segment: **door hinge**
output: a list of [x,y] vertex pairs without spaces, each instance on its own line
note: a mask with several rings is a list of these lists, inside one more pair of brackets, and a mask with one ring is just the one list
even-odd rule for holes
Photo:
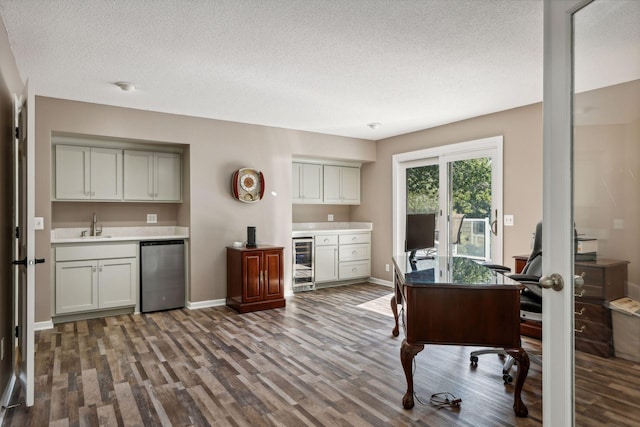
[[18,239],[20,238],[20,230],[18,226],[16,226],[15,229],[15,238]]
[[20,337],[19,332],[19,326],[16,326],[15,329],[15,338],[19,338]]
[[20,133],[20,128],[16,126],[15,129],[15,138],[18,139],[19,139]]

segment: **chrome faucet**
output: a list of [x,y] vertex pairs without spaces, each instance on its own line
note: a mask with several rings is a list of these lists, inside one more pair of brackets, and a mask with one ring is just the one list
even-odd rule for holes
[[96,213],[93,213],[92,223],[91,232],[91,236],[95,237],[96,236],[100,235],[102,231],[102,227],[98,227],[97,224],[97,217]]

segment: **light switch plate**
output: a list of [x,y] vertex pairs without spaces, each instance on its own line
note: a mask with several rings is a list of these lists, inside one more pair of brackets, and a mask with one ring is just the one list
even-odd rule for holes
[[44,218],[42,217],[34,217],[34,229],[37,230],[44,230]]
[[503,216],[504,226],[514,226],[514,215],[505,215]]
[[147,223],[152,224],[158,223],[157,222],[157,214],[147,214]]

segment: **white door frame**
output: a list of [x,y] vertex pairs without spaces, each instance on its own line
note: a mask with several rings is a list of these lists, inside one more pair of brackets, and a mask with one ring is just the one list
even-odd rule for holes
[[[503,205],[503,138],[502,135],[480,139],[392,155],[392,163],[393,249],[393,255],[403,254],[404,248],[406,205],[406,168],[430,164],[443,164],[438,160],[428,163],[428,159],[443,159],[447,161],[459,160],[485,156],[490,151],[493,158],[492,169],[494,170],[492,184],[492,211],[497,208],[497,225],[498,235],[493,237],[495,244],[495,249],[492,262],[501,264],[503,257],[503,229],[502,225]],[[439,220],[439,229],[444,231],[439,232],[439,249],[440,253],[449,246],[449,235],[446,231],[446,220],[441,216]],[[446,194],[440,191],[439,199],[440,206],[446,206]],[[442,181],[444,171],[440,170],[440,180]]]
[[543,424],[553,426],[573,426],[575,422],[574,375],[574,295],[573,276],[574,272],[573,237],[572,141],[573,67],[573,14],[592,0],[544,0],[544,41],[543,142],[543,253],[543,274],[559,273],[564,280],[565,287],[560,291],[545,289],[543,293],[543,325],[542,340],[544,344],[543,359]]
[[[26,134],[26,154],[27,162],[26,167],[27,183],[21,187],[27,192],[21,196],[26,198],[27,211],[26,216],[26,230],[20,230],[21,236],[26,236],[26,253],[27,263],[25,272],[26,276],[26,288],[23,293],[26,302],[17,300],[18,291],[17,287],[21,282],[16,278],[20,273],[15,273],[14,289],[16,293],[14,308],[16,326],[20,326],[20,336],[15,342],[20,344],[21,352],[21,361],[16,360],[18,355],[14,352],[13,358],[14,366],[19,364],[19,373],[18,378],[23,388],[25,405],[29,407],[34,404],[35,370],[35,238],[34,230],[35,204],[35,99],[33,91],[27,82],[20,97],[14,93],[14,113],[18,116],[21,110],[26,114],[26,120],[21,120],[17,116],[16,121],[20,120],[21,135]],[[23,177],[16,177],[16,193],[14,198],[16,214],[22,215],[19,199],[17,180]],[[20,303],[24,312],[22,318],[18,318]],[[15,271],[26,267],[16,266]],[[19,144],[16,137],[16,149]]]

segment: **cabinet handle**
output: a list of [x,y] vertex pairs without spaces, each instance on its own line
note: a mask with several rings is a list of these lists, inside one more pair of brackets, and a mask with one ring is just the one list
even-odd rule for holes
[[352,272],[357,272],[357,268],[355,267],[353,267],[352,270]]
[[575,293],[574,296],[575,297],[581,298],[584,294],[584,292],[586,291],[582,290],[578,293]]
[[580,311],[574,312],[575,316],[582,316],[584,313],[586,309],[587,308],[583,307],[579,310]]
[[103,270],[103,268],[101,265],[98,270],[100,272],[104,271]]
[[574,329],[574,332],[577,333],[582,334],[587,329],[585,325],[583,325],[579,328],[581,329]]
[[97,268],[96,267],[92,267],[92,272],[96,273],[95,272],[97,271]]
[[353,238],[352,236],[352,241],[356,241],[357,239],[357,238],[355,235]]
[[91,194],[91,196],[95,196],[95,192],[92,191]]
[[355,250],[353,250],[352,253],[352,255],[357,255],[357,251]]

